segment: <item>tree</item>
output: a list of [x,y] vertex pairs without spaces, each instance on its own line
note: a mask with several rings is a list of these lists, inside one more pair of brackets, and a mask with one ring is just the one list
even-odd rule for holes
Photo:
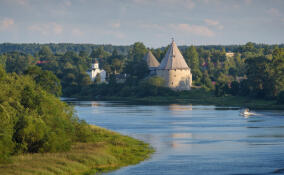
[[93,50],[90,55],[91,58],[105,58],[111,55],[109,54],[111,53],[109,53],[105,51],[103,46],[99,47]]
[[128,54],[128,59],[131,61],[138,61],[142,60],[145,55],[147,52],[147,50],[144,44],[140,42],[137,42],[133,44],[131,49],[130,50]]
[[284,50],[283,48],[281,49],[275,49],[273,53],[273,57],[271,65],[271,76],[273,80],[273,96],[275,96],[276,97],[280,92],[284,90]]
[[132,82],[131,85],[132,83],[137,84],[138,82],[138,81],[146,77],[147,76],[149,71],[148,68],[146,61],[145,62],[142,58],[141,60],[135,61],[130,61],[126,62],[126,64],[124,68],[124,73],[128,74],[129,75],[128,79],[129,81],[127,82]]
[[54,96],[59,96],[62,94],[61,89],[62,89],[60,81],[56,76],[55,74],[54,74],[50,71],[44,70],[46,71],[41,70],[41,68],[37,66],[30,66],[26,72],[25,70],[25,74],[31,76],[36,82],[39,85],[45,90],[50,93],[56,95]]
[[143,43],[137,42],[136,44],[135,42],[128,54],[128,59],[125,65],[123,72],[129,75],[128,77],[128,81],[126,81],[130,84],[134,84],[136,85],[139,81],[147,76],[149,71],[148,68],[146,61],[144,60],[143,59],[147,51],[147,50]]
[[221,73],[217,80],[215,87],[215,95],[218,96],[223,96],[229,92],[229,85],[231,82],[231,81],[230,77],[226,76],[226,75]]
[[201,81],[201,83],[207,87],[207,88],[211,89],[215,88],[214,87],[210,78],[208,74],[208,71],[205,71],[203,74]]
[[240,86],[238,82],[237,81],[233,81],[231,84],[230,92],[232,95],[236,95],[235,96],[239,94]]
[[28,55],[21,53],[16,52],[6,53],[7,58],[6,63],[6,71],[10,73],[13,72],[17,72],[15,73],[20,74],[24,72],[28,67],[28,66],[32,65],[32,63],[36,60],[30,55]]
[[250,86],[252,90],[250,95],[257,97],[267,97],[271,96],[271,77],[269,74],[270,70],[269,66],[270,62],[266,57],[262,56],[258,57],[255,57],[249,58],[245,61],[246,65],[246,74],[248,79],[249,85]]
[[196,80],[194,81],[199,82],[202,76],[202,74],[199,67],[199,61],[198,52],[197,52],[195,47],[194,46],[190,46],[190,48],[189,46],[185,52],[185,55],[187,63],[191,69],[192,74],[193,76],[193,80]]
[[53,55],[53,54],[51,50],[48,46],[42,46],[38,54],[39,54],[39,55],[42,60],[46,60],[50,59]]
[[154,76],[152,77],[151,77],[146,80],[147,84],[148,84],[155,87],[163,87],[165,84],[165,80],[162,78],[158,76]]

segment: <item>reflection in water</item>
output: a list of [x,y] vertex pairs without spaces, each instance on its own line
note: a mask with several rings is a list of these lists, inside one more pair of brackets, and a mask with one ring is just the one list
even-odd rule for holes
[[239,116],[239,111],[234,108],[216,108],[213,106],[203,106],[181,105],[157,106],[128,105],[120,103],[100,102],[73,102],[80,118],[84,119],[88,122],[94,124],[143,140],[151,144],[156,150],[155,154],[148,160],[137,165],[126,167],[107,174],[116,175],[142,175],[146,174],[153,175],[161,174],[168,175],[183,175],[194,174],[203,175],[211,174],[215,175],[224,174],[270,174],[276,171],[281,173],[284,166],[284,121],[283,112],[275,111],[255,111],[262,114],[261,116],[253,117],[247,119]]
[[92,107],[98,107],[102,105],[100,103],[96,101],[92,101],[91,104]]
[[192,138],[192,133],[175,133],[170,136],[173,138]]
[[192,109],[192,105],[184,105],[174,104],[170,104],[169,106],[169,110],[172,111],[191,111]]

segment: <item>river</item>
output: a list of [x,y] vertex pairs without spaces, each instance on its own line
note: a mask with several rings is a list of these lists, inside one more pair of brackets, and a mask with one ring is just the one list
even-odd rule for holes
[[156,151],[151,158],[137,165],[125,167],[107,174],[112,175],[196,175],[211,174],[215,175],[230,174],[238,175],[251,174],[284,174],[284,111],[254,111],[257,115],[246,118],[240,115],[240,110],[236,108],[223,108],[212,106],[172,105],[157,105],[153,106],[141,105],[130,105],[122,103],[86,101],[76,102],[73,103],[79,117],[90,123],[131,136],[149,143],[154,147]]

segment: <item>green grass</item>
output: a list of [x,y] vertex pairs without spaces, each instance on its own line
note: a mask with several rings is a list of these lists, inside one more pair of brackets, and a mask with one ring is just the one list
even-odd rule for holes
[[68,174],[82,174],[86,175],[113,170],[121,167],[138,163],[148,158],[155,151],[148,144],[130,137],[122,135],[96,126],[91,126],[98,141],[91,143],[77,143],[73,145],[70,151],[58,153],[44,153],[26,154],[13,156],[10,163],[0,164],[0,174],[11,175],[29,175],[33,174],[48,175],[59,174],[63,175]]

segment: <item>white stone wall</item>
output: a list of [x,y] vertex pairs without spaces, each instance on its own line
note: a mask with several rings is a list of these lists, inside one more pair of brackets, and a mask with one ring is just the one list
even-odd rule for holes
[[89,75],[92,81],[94,81],[97,75],[99,74],[101,79],[101,82],[105,82],[106,80],[106,71],[105,70],[95,69],[90,70],[92,71],[87,72]]
[[157,75],[165,79],[166,86],[175,90],[189,90],[191,89],[192,81],[192,75],[190,71],[190,69],[175,69],[171,70],[157,70]]

